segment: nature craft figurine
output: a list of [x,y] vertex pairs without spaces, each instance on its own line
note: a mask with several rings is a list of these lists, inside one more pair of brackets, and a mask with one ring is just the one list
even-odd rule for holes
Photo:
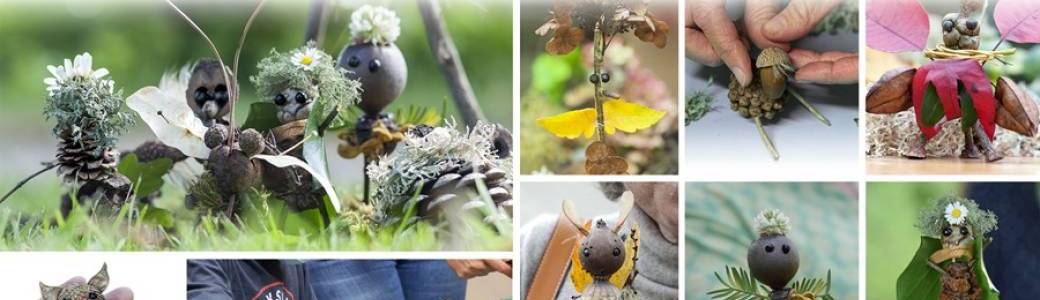
[[575,214],[573,204],[565,200],[562,207],[563,214],[578,231],[580,240],[575,246],[572,252],[570,274],[571,281],[579,295],[573,298],[580,300],[604,300],[621,299],[625,300],[640,299],[631,285],[637,274],[635,266],[639,247],[639,231],[637,223],[630,223],[628,233],[622,230],[625,223],[633,207],[633,199],[631,193],[626,193],[621,197],[618,220],[614,225],[608,225],[603,219],[583,221]]
[[104,292],[109,284],[109,276],[107,272],[107,264],[103,264],[102,268],[97,274],[92,277],[85,283],[77,283],[65,285],[50,286],[40,282],[40,287],[42,300],[105,300]]
[[983,259],[984,248],[993,241],[985,235],[997,229],[997,218],[992,212],[981,209],[973,200],[952,196],[948,196],[939,199],[931,206],[922,210],[916,225],[922,234],[920,247],[913,259],[900,276],[897,282],[897,299],[930,299],[955,300],[999,299],[999,294],[987,275]]
[[[395,43],[400,33],[400,21],[395,12],[386,8],[363,5],[352,13],[348,30],[353,40],[339,54],[338,66],[348,71],[347,76],[361,83],[361,100],[359,104],[362,113],[357,119],[353,127],[342,132],[339,137],[345,142],[338,147],[339,156],[346,158],[353,158],[363,156],[365,168],[381,156],[392,152],[397,143],[404,139],[409,126],[401,126],[392,114],[383,113],[384,109],[398,98],[403,91],[406,83],[408,70],[403,54]],[[368,202],[370,191],[370,179],[366,173],[363,194],[364,202]]]
[[921,51],[931,61],[917,68],[899,68],[888,71],[869,90],[866,101],[867,112],[879,114],[895,114],[913,107],[914,117],[923,137],[914,139],[911,148],[901,154],[909,158],[926,158],[925,144],[938,134],[945,122],[960,119],[964,143],[960,158],[984,158],[986,162],[993,162],[1004,158],[993,145],[996,125],[1029,137],[1036,136],[1038,112],[1036,103],[1031,93],[1021,88],[1008,77],[1000,76],[995,82],[991,81],[982,66],[991,61],[1003,62],[1003,58],[1015,54],[1015,48],[997,50],[1005,40],[1020,43],[1040,43],[1040,37],[1033,33],[1040,24],[1037,20],[1018,13],[1029,1],[1001,0],[994,6],[993,17],[1001,37],[992,51],[980,50],[979,34],[983,23],[978,17],[985,4],[980,0],[962,0],[960,12],[945,15],[941,21],[942,42],[933,49],[924,49],[929,29],[927,14],[919,3],[911,1],[871,1],[867,16],[875,26],[868,26],[867,45],[878,50],[890,52]]
[[[457,129],[452,120],[445,125],[436,127],[421,125],[412,128],[397,149],[367,167],[367,174],[378,188],[373,200],[375,220],[379,223],[398,222],[397,218],[405,215],[411,199],[417,197],[415,217],[429,219],[435,224],[447,218],[460,218],[467,215],[459,212],[479,211],[485,222],[493,224],[502,220],[512,220],[512,170],[509,155],[500,155],[494,144],[498,131],[494,124],[479,122],[476,127],[463,131]],[[485,189],[489,199],[479,196],[479,189]]]
[[658,19],[648,10],[648,1],[592,0],[557,0],[551,12],[552,18],[536,30],[536,34],[544,36],[552,32],[552,36],[546,45],[546,52],[556,55],[567,54],[590,40],[593,46],[593,72],[588,79],[595,88],[593,108],[575,110],[537,120],[538,124],[558,137],[573,139],[583,135],[587,138],[594,138],[586,150],[585,172],[589,174],[625,174],[629,165],[607,142],[606,137],[618,130],[631,133],[655,125],[665,114],[642,105],[626,101],[605,89],[605,84],[611,81],[611,73],[603,71],[604,53],[615,37],[631,32],[642,41],[650,43],[661,49],[667,44],[668,24]]
[[[749,246],[747,256],[749,272],[737,267],[726,267],[726,277],[716,276],[725,287],[711,291],[707,294],[713,299],[768,299],[772,300],[803,299],[835,299],[829,294],[830,282],[830,272],[825,279],[806,278],[788,286],[797,273],[800,263],[798,248],[788,236],[790,219],[777,209],[763,211],[755,219],[755,224],[759,237]],[[761,292],[755,280],[759,281],[766,290]]]
[[97,201],[98,205],[111,211],[116,211],[124,203],[131,191],[131,181],[116,170],[120,153],[114,149],[118,136],[135,123],[129,113],[121,110],[123,102],[121,90],[116,90],[113,81],[105,78],[109,72],[106,68],[93,69],[93,57],[88,53],[82,53],[73,60],[65,59],[64,65],[46,67],[53,77],[44,79],[47,91],[44,117],[57,121],[52,133],[60,140],[55,161],[48,163],[45,170],[56,167],[63,182],[73,190],[62,198],[62,207],[72,207],[72,198],[83,204],[86,200]]

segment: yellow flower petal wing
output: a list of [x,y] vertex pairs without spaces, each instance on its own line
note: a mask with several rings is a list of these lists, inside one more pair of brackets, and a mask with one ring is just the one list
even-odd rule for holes
[[615,129],[630,133],[653,126],[667,113],[649,108],[640,104],[625,101],[617,99],[607,101],[603,104],[605,128],[607,134],[613,134]]
[[631,225],[631,229],[629,237],[625,241],[625,245],[626,255],[625,260],[621,268],[610,277],[610,282],[620,289],[622,289],[631,282],[629,282],[635,274],[634,274],[636,258],[639,244],[639,232],[637,223],[633,222]]
[[557,115],[541,118],[537,120],[538,124],[558,137],[572,139],[576,138],[582,134],[587,138],[591,138],[595,131],[595,126],[596,114],[593,108],[584,109],[565,112]]
[[[578,293],[582,293],[588,285],[592,283],[593,279],[590,273],[587,272],[583,266],[579,257],[580,251],[580,240],[575,245],[572,251],[570,276],[572,284]],[[591,230],[591,220],[585,222],[584,226],[586,230]],[[576,237],[580,239],[585,237]]]

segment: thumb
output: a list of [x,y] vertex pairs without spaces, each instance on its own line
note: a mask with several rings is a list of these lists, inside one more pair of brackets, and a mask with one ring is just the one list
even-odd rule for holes
[[801,38],[805,36],[824,18],[828,15],[832,9],[841,3],[837,0],[792,0],[784,9],[769,21],[763,25],[762,34],[767,38],[775,42],[790,42]]

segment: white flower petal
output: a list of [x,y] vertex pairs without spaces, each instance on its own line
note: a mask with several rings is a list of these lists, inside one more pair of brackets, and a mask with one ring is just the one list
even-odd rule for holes
[[92,77],[96,79],[100,79],[105,76],[109,74],[109,71],[105,68],[101,68],[94,71]]

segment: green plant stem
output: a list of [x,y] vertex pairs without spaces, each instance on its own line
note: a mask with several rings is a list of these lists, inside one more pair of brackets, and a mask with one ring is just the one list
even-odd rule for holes
[[[596,112],[596,128],[597,140],[601,142],[605,142],[605,130],[603,102],[604,90],[601,80],[596,80],[594,83],[595,88],[594,97],[594,104]],[[604,57],[603,58],[606,47],[604,41],[603,34],[597,22],[594,35],[594,59],[593,63],[594,67],[594,76],[599,76],[601,73]]]
[[773,143],[764,129],[761,121],[761,117],[755,117],[754,119],[756,127],[760,135],[763,142],[766,146],[770,152],[774,160],[775,161],[779,159],[779,154]]
[[824,124],[827,126],[831,126],[830,121],[824,116],[811,104],[807,101],[798,93],[790,88],[786,90],[795,98],[811,113]]

